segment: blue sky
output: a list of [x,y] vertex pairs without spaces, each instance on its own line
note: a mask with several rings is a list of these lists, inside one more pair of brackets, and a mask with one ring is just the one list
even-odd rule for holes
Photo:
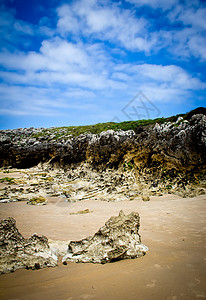
[[199,106],[205,106],[206,100],[206,2],[198,0],[127,0],[123,1],[91,0],[68,1],[46,0],[0,0],[0,129],[24,127],[43,127],[94,124],[99,122],[133,120],[144,118],[166,117],[174,114],[187,112]]

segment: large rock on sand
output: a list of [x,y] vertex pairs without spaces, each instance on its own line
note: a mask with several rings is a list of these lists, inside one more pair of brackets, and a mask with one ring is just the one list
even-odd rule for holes
[[0,273],[8,273],[20,268],[26,268],[37,269],[42,268],[48,266],[52,267],[57,265],[57,256],[52,253],[50,248],[48,244],[48,239],[44,236],[38,236],[37,234],[33,234],[29,239],[25,239],[19,232],[16,226],[16,220],[10,217],[0,221]]
[[140,225],[140,218],[138,212],[133,212],[127,215],[126,216],[121,210],[117,217],[112,217],[107,221],[103,227],[101,227],[97,233],[95,233],[93,237],[88,237],[79,241],[70,241],[68,248],[68,254],[64,256],[63,261],[82,262],[104,263],[116,261],[121,259],[134,258],[140,257],[144,255],[148,249],[145,245],[141,244],[141,238],[138,232]]

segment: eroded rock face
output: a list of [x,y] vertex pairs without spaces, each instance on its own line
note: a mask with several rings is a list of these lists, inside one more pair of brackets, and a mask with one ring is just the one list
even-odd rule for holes
[[135,258],[143,256],[149,250],[145,245],[141,244],[141,238],[138,232],[140,225],[140,218],[138,212],[133,212],[127,215],[126,216],[122,210],[119,214],[117,217],[112,217],[107,221],[103,227],[101,227],[97,233],[95,233],[93,237],[88,237],[82,240],[78,241],[70,241],[68,248],[68,254],[64,256],[63,261],[82,262],[102,263],[111,262],[123,259],[131,258]]
[[16,220],[10,217],[0,221],[0,273],[6,273],[14,271],[20,268],[26,268],[37,269],[47,267],[53,267],[57,265],[57,257],[52,253],[48,243],[48,239],[44,236],[38,236],[37,234],[33,234],[29,239],[25,239],[19,232],[16,226]]
[[[107,130],[98,134],[86,133],[76,136],[72,136],[70,131],[65,128],[36,129],[32,128],[0,131],[0,167],[7,167],[28,168],[32,166],[46,166],[47,170],[56,169],[63,170],[62,180],[72,179],[88,179],[91,183],[90,176],[95,183],[92,189],[88,184],[86,193],[82,193],[80,189],[72,187],[57,191],[57,186],[61,186],[58,181],[52,174],[38,180],[33,179],[31,195],[26,191],[28,198],[24,200],[25,190],[14,193],[9,187],[0,193],[0,202],[18,201],[25,200],[35,195],[39,196],[48,192],[52,195],[58,196],[62,194],[71,202],[89,199],[101,191],[101,198],[108,201],[128,199],[145,196],[161,195],[165,193],[170,193],[185,197],[195,197],[201,193],[205,193],[206,183],[205,171],[206,167],[206,113],[204,108],[190,112],[185,119],[180,116],[177,120],[162,122],[143,126],[139,126],[134,130],[122,131]],[[134,179],[130,180],[131,174]],[[41,179],[41,186],[38,184]],[[92,173],[96,173],[94,178]]]
[[175,122],[169,122],[152,124],[147,126],[139,126],[135,131],[131,130],[125,131],[121,130],[117,131],[110,130],[102,132],[98,134],[85,133],[75,137],[64,129],[60,132],[56,129],[38,129],[30,128],[26,129],[4,130],[0,130],[0,167],[6,167],[10,166],[20,168],[26,168],[35,166],[39,163],[50,162],[51,165],[66,166],[75,166],[81,163],[85,163],[98,170],[104,170],[108,168],[118,168],[125,165],[133,166],[138,170],[146,170],[153,175],[158,174],[164,169],[174,173],[200,173],[206,164],[206,138],[205,134],[206,130],[206,117],[203,113],[190,116],[189,120],[184,120],[180,118]]

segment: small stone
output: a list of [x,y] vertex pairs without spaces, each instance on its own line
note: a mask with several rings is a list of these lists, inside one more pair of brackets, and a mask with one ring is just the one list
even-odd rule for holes
[[142,195],[142,200],[146,202],[146,201],[150,201],[150,197],[145,195]]
[[83,210],[75,212],[70,213],[70,215],[79,214],[85,214],[93,212],[88,209],[84,209],[86,210]]
[[39,263],[35,263],[35,265],[34,266],[36,270],[37,270],[41,268]]

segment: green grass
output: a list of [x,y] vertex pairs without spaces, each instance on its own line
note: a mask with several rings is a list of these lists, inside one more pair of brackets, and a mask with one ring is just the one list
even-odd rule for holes
[[125,162],[124,165],[124,171],[131,170],[135,167],[134,166],[133,162],[129,161],[130,162]]
[[78,136],[81,134],[86,134],[90,133],[94,134],[98,134],[104,131],[111,130],[117,131],[120,130],[126,131],[128,130],[132,130],[137,131],[140,126],[144,126],[143,127],[157,123],[162,124],[166,122],[176,122],[178,118],[178,117],[183,116],[182,117],[186,116],[183,114],[178,114],[178,115],[166,118],[163,117],[161,118],[143,120],[131,121],[126,121],[118,123],[112,122],[103,123],[99,123],[94,125],[76,126],[63,127],[59,127],[44,129],[40,132],[36,134],[33,134],[32,137],[37,138],[49,136],[47,137],[50,138],[50,135],[53,135],[52,139],[56,140],[61,139],[65,136],[66,137],[70,135],[74,137]]
[[121,130],[125,131],[130,130],[134,130],[134,131],[140,126],[144,126],[157,123],[161,123],[161,124],[165,122],[165,118],[158,118],[160,119],[150,120],[152,119],[147,120],[129,121],[125,121],[120,123],[110,122],[104,123],[100,123],[93,125],[65,127],[56,128],[55,131],[63,129],[67,130],[68,133],[74,136],[78,136],[78,135],[87,133],[98,134],[104,131],[111,130],[118,131],[116,130]]
[[118,130],[124,130],[122,131],[132,130],[136,131],[140,126],[146,126],[157,123],[161,124],[165,122],[167,120],[164,118],[153,119],[145,120],[131,121],[127,121],[119,123],[111,122],[103,123],[99,123],[94,125],[76,126],[62,127],[50,128],[41,132],[32,135],[32,137],[37,138],[43,137],[48,135],[48,138],[52,133],[54,136],[53,140],[54,139],[58,140],[65,136],[71,135],[75,137],[80,135],[81,134],[88,134],[86,133],[98,134],[104,131],[111,130],[117,131]]
[[14,183],[15,183],[15,179],[11,177],[3,177],[5,178],[1,178],[0,181],[2,183],[11,183],[9,184]]

